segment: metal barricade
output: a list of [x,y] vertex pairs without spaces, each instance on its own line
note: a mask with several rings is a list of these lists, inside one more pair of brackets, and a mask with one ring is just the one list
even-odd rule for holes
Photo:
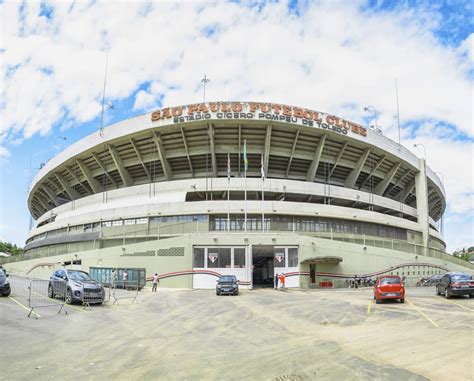
[[136,281],[116,281],[113,283],[112,290],[113,305],[117,303],[119,305],[119,300],[126,299],[132,299],[132,304],[137,300],[139,288],[139,280]]
[[97,305],[106,302],[106,297],[108,293],[105,287],[100,287],[97,285],[84,282],[82,285],[81,296],[81,302],[85,309],[90,307],[92,303]]
[[[28,288],[29,292],[28,301],[28,306],[30,309],[28,316],[29,318],[35,309],[47,307],[59,307],[58,313],[62,312],[65,304],[67,287],[66,281],[62,280],[42,280],[34,279],[30,281]],[[66,315],[68,310],[64,309]],[[38,318],[36,312],[34,317]]]

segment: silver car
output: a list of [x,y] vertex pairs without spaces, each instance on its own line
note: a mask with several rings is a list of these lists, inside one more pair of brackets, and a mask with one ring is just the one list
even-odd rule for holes
[[71,304],[76,302],[94,304],[102,304],[105,297],[105,292],[102,285],[90,277],[88,273],[80,270],[61,269],[56,271],[51,275],[48,287],[48,296],[51,298],[59,297],[65,299],[66,304]]

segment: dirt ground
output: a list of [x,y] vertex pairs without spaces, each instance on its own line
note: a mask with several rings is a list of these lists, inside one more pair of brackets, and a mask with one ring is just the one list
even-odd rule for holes
[[1,340],[0,380],[46,379],[101,380],[358,380],[473,380],[474,299],[460,297],[447,300],[436,295],[433,287],[408,289],[405,305],[396,302],[373,304],[372,289],[344,290],[297,290],[277,291],[270,289],[244,291],[238,296],[216,296],[212,290],[184,290],[160,289],[154,294],[148,287],[139,293],[138,304],[123,299],[118,306],[110,303],[85,310],[80,306],[66,306],[67,314],[58,314],[59,307],[38,309],[39,318],[27,317],[28,280],[12,277],[12,298],[0,298]]

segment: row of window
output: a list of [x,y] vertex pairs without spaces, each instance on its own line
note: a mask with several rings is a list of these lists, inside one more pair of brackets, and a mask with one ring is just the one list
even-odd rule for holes
[[[340,234],[366,235],[407,241],[407,230],[395,227],[359,221],[354,221],[320,217],[276,216],[267,216],[264,221],[264,231],[277,231],[316,232]],[[32,237],[28,242],[44,238],[53,235],[65,235],[69,233],[75,233],[89,232],[99,227],[114,227],[143,224],[182,223],[195,221],[204,222],[208,221],[208,215],[182,215],[180,216],[159,216],[147,218],[123,219],[84,224],[69,227],[55,230]],[[212,231],[241,231],[245,230],[245,222],[244,215],[232,215],[229,222],[226,216],[209,216],[209,229]],[[254,231],[262,231],[262,220],[261,216],[249,215],[247,219],[247,230]]]
[[245,268],[246,264],[245,247],[195,247],[193,254],[193,268]]
[[[375,236],[400,240],[407,240],[407,230],[395,227],[365,222],[318,217],[313,218],[309,217],[287,216],[269,216],[264,219],[264,231],[296,231],[334,233]],[[210,230],[221,231],[227,231],[230,226],[230,231],[239,230],[245,230],[245,220],[243,215],[233,216],[228,220],[227,216],[210,216]],[[247,217],[247,230],[262,230],[262,216],[251,215]]]
[[[245,247],[194,247],[193,256],[193,268],[246,268],[246,262]],[[276,268],[293,267],[298,267],[298,249],[295,247],[273,247],[270,259],[273,259],[274,267]]]
[[[121,220],[107,221],[101,222],[101,226],[104,227],[112,227],[128,225],[143,224],[147,224],[148,222],[148,218],[139,218],[137,219],[129,219]],[[84,230],[94,229],[93,228],[98,225],[96,224],[88,224],[84,225]]]
[[179,215],[177,216],[161,216],[146,218],[148,217],[132,219],[123,219],[91,223],[87,223],[83,225],[76,225],[60,229],[52,230],[46,233],[42,233],[29,239],[26,243],[46,238],[47,236],[64,235],[77,233],[90,232],[99,227],[114,227],[134,225],[147,224],[150,222],[150,224],[173,223],[191,222],[194,221],[204,222],[208,221],[208,215]]

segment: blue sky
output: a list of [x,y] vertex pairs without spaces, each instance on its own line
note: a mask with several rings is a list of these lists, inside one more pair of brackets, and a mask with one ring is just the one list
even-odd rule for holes
[[364,106],[374,104],[383,133],[397,141],[395,89],[394,82],[398,80],[403,144],[421,157],[425,154],[412,146],[415,142],[425,144],[429,166],[443,177],[448,197],[448,207],[445,217],[445,236],[450,250],[473,244],[473,143],[472,96],[474,36],[473,31],[473,6],[471,1],[345,1],[236,2],[141,3],[113,2],[10,2],[0,4],[3,32],[1,44],[0,135],[0,238],[23,246],[29,226],[29,215],[26,205],[28,181],[41,165],[67,146],[99,129],[103,80],[107,50],[110,54],[106,100],[115,106],[105,112],[105,125],[167,105],[187,104],[202,98],[200,80],[205,72],[211,79],[207,92],[209,100],[240,99],[287,103],[333,113],[363,123],[372,124],[371,116],[363,111]]

